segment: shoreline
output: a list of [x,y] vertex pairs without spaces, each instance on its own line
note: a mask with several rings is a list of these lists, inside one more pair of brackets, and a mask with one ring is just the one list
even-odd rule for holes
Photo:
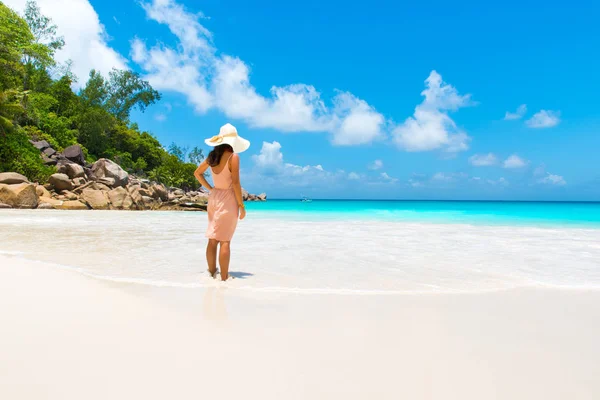
[[14,399],[67,399],[188,398],[206,394],[225,399],[260,396],[265,399],[363,399],[373,395],[384,400],[406,396],[413,398],[468,399],[495,398],[561,400],[565,398],[596,399],[600,393],[599,372],[600,346],[596,339],[600,321],[600,292],[576,292],[553,289],[524,289],[490,294],[378,297],[241,293],[225,285],[193,291],[139,288],[100,282],[38,262],[0,256],[0,302],[5,324],[0,333],[0,342],[11,343],[0,361],[0,397]]

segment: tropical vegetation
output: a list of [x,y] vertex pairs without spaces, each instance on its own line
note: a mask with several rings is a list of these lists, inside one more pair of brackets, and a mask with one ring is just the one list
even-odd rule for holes
[[57,28],[50,19],[42,15],[36,3],[29,0],[23,17],[0,2],[0,171],[20,172],[33,181],[44,182],[55,169],[46,165],[31,141],[46,140],[55,150],[60,151],[73,144],[80,144],[89,163],[103,157],[111,159],[130,172],[172,186],[197,189],[198,185],[192,173],[203,158],[202,149],[196,148],[190,150],[173,144],[166,150],[151,133],[140,130],[137,124],[129,119],[134,108],[142,112],[161,99],[161,95],[134,71],[113,69],[106,77],[94,70],[90,71],[88,81],[76,92],[72,91],[77,78],[70,72],[71,62],[61,64],[55,61],[55,55],[65,44],[64,38],[57,36]]

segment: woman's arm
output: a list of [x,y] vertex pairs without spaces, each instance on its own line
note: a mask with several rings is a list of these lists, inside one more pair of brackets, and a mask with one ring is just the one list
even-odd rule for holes
[[205,178],[204,176],[204,172],[208,169],[209,165],[205,159],[198,167],[195,171],[194,174],[195,178],[199,181],[201,185],[210,191],[213,189],[213,188]]
[[231,159],[230,165],[232,176],[233,187],[235,195],[238,205],[240,208],[240,219],[244,219],[245,215],[245,208],[243,200],[242,192],[239,173],[240,169],[240,162],[238,154],[234,154]]

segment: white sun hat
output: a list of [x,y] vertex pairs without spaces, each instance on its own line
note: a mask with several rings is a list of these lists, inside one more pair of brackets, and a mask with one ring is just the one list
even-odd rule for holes
[[233,125],[227,123],[220,128],[219,134],[209,139],[206,139],[205,142],[208,146],[214,147],[222,144],[226,144],[230,145],[233,149],[234,153],[241,153],[245,151],[250,147],[250,143],[248,140],[244,139],[238,135],[237,130]]

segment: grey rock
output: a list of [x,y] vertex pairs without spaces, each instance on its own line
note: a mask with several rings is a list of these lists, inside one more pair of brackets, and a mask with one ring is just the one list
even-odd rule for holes
[[40,203],[37,207],[37,209],[54,209],[55,207],[53,205],[46,202],[42,203]]
[[66,165],[66,171],[65,173],[72,179],[85,176],[85,172],[83,167],[81,165],[73,163],[70,163]]
[[30,141],[31,144],[39,150],[42,151],[52,146],[45,140],[40,140],[42,141]]
[[72,179],[73,185],[77,187],[84,185],[87,182],[85,178],[83,177],[79,177]]
[[65,174],[60,173],[56,173],[56,174],[51,175],[48,181],[57,191],[68,190],[72,190],[73,188],[72,182],[70,181],[69,177]]
[[113,178],[103,177],[105,178],[99,178],[96,182],[100,184],[104,185],[108,187],[113,187],[117,186],[116,183],[115,179]]
[[0,173],[0,184],[13,184],[24,183],[29,182],[27,178],[24,176],[18,173],[14,172],[2,172],[4,173]]
[[13,208],[9,205],[4,203],[0,203],[0,209],[6,209]]
[[258,200],[262,201],[266,201],[267,197],[266,193],[262,193],[257,196]]
[[165,186],[161,184],[154,184],[152,187],[154,194],[153,192],[153,197],[157,199],[159,199],[163,201],[167,201],[169,196],[169,194]]
[[68,159],[72,161],[81,165],[85,165],[85,160],[84,155],[82,149],[79,145],[73,145],[64,149],[62,153],[63,156]]
[[49,166],[58,164],[57,163],[57,160],[53,158],[49,158],[49,157],[42,153],[41,156],[44,164]]
[[110,160],[103,158],[101,158],[92,165],[92,173],[98,178],[113,178],[115,181],[114,186],[127,186],[129,179],[129,174],[125,171],[117,164]]
[[47,148],[43,150],[43,154],[44,154],[49,157],[54,156],[52,155],[56,154],[56,150],[50,147]]

